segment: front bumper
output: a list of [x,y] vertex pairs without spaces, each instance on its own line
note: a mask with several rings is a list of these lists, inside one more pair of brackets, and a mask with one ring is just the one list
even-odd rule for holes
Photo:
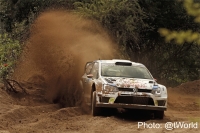
[[137,109],[154,110],[167,110],[167,97],[158,97],[150,93],[139,93],[123,95],[118,93],[109,94],[105,94],[99,93],[97,94],[96,107],[100,107],[117,108],[124,108]]
[[160,106],[146,105],[131,104],[114,103],[112,104],[106,103],[96,103],[96,107],[101,107],[116,108],[125,108],[134,109],[138,109],[153,110],[160,110],[163,111],[168,109],[164,106]]

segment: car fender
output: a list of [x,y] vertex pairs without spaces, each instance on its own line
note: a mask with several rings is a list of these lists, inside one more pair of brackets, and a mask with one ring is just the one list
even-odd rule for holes
[[161,97],[166,97],[167,99],[167,89],[164,85],[158,84],[158,85],[161,89]]

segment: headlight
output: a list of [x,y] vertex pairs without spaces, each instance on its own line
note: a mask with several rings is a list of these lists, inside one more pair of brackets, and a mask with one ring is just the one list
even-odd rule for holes
[[114,92],[118,91],[118,88],[114,86],[108,85],[104,85],[104,91],[110,92]]
[[159,95],[161,94],[161,88],[159,87],[153,87],[152,94]]

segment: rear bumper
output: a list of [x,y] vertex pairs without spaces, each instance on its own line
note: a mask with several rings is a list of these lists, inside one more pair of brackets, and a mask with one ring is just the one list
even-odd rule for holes
[[164,111],[168,109],[164,106],[160,106],[146,105],[131,104],[116,103],[111,104],[109,103],[96,103],[96,107],[100,107],[115,108],[122,108],[137,109],[152,110],[157,110]]

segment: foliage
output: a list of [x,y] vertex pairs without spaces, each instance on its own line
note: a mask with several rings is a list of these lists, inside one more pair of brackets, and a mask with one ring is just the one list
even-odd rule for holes
[[[166,28],[160,28],[159,31],[162,36],[164,36],[166,41],[169,42],[173,40],[178,44],[183,44],[185,42],[191,43],[193,42],[197,44],[200,44],[200,34],[197,30],[196,32],[190,29],[185,31],[183,30],[178,31],[174,30],[172,30],[172,31]],[[195,17],[194,20],[195,22],[200,23],[200,3],[194,3],[193,0],[185,0],[183,3],[184,6],[188,14],[189,15],[190,15],[194,17]]]
[[0,77],[2,78],[6,78],[8,75],[8,73],[12,73],[14,69],[15,64],[22,50],[22,46],[20,45],[19,41],[10,39],[7,34],[2,34],[4,35],[0,35],[0,65]]
[[105,29],[109,30],[111,35],[115,37],[117,43],[123,46],[130,52],[134,49],[138,49],[139,48],[138,43],[140,39],[139,32],[142,28],[147,26],[143,21],[143,20],[146,16],[144,11],[142,9],[137,1],[125,0],[92,0],[89,2],[75,2],[74,5],[76,10],[81,14],[86,17],[93,18],[99,21],[104,27]]
[[194,1],[192,0],[184,0],[184,6],[189,16],[190,15],[195,17],[195,20],[194,21],[198,23],[200,23],[200,3],[194,3]]
[[182,45],[176,45],[175,42],[166,42],[160,35],[158,31],[162,27],[172,30],[180,31],[181,30],[191,30],[197,32],[199,29],[199,25],[193,22],[193,17],[188,15],[186,11],[180,2],[176,1],[169,1],[165,0],[161,1],[151,0],[141,0],[140,3],[141,7],[143,7],[145,12],[148,12],[148,18],[143,21],[149,24],[150,29],[147,28],[142,30],[140,35],[143,40],[140,45],[143,46],[139,53],[134,55],[132,59],[142,63],[146,64],[155,77],[159,79],[160,81],[164,81],[166,85],[176,85],[187,81],[199,79],[200,77],[200,73],[199,69],[200,67],[200,63],[198,59],[199,55],[199,50],[200,46],[198,46],[193,43],[185,43]]
[[48,9],[52,9],[60,7],[64,7],[69,9],[73,8],[71,3],[75,2],[73,1],[75,0],[67,0],[69,1],[63,0],[0,0],[0,3],[2,7],[0,9],[0,16],[1,20],[4,25],[4,29],[7,33],[12,35],[15,39],[23,39],[20,37],[22,37],[26,34],[28,34],[29,27],[35,19],[39,14],[39,13]]
[[67,0],[69,1],[63,0],[0,0],[0,6],[1,4],[0,11],[0,42],[0,69],[1,67],[0,74],[0,78],[5,78],[14,71],[14,67],[17,60],[22,50],[23,41],[28,38],[29,32],[29,28],[32,23],[39,14],[39,13],[48,9],[49,8],[54,9],[52,8],[63,7],[71,8],[72,4],[71,3],[75,0]]
[[174,41],[178,44],[183,44],[185,42],[191,43],[194,42],[198,44],[200,44],[200,34],[197,32],[192,32],[192,30],[182,31],[184,30],[178,31],[171,31],[164,28],[160,28],[159,31],[162,36],[166,36],[166,42],[170,42],[172,40],[176,40]]
[[[30,25],[40,13],[48,9],[63,9],[72,10],[77,13],[90,19],[94,19],[100,23],[110,34],[123,51],[123,58],[129,58],[136,62],[140,62],[146,65],[157,79],[168,81],[165,83],[180,83],[200,78],[200,63],[199,59],[200,53],[200,45],[195,45],[199,43],[199,33],[200,26],[197,22],[199,21],[199,4],[195,3],[191,0],[187,0],[183,2],[175,1],[164,0],[160,1],[156,0],[44,0],[0,0],[1,7],[0,8],[0,14],[2,31],[8,34],[4,39],[15,38],[21,42],[20,38],[27,34]],[[8,42],[6,43],[0,47],[7,47],[12,44],[16,44],[19,42]],[[8,63],[6,62],[2,62],[1,66]],[[174,45],[177,43],[181,44],[183,45]],[[163,36],[168,36],[165,38],[161,37]],[[19,46],[19,50],[22,48]],[[2,49],[6,50],[8,49],[4,48]]]

